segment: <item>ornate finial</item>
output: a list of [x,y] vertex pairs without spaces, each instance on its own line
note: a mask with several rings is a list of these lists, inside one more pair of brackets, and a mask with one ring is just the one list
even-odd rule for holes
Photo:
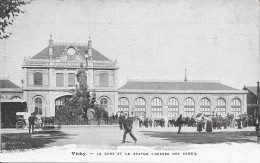
[[186,69],[185,67],[185,77],[184,81],[187,82],[187,78]]

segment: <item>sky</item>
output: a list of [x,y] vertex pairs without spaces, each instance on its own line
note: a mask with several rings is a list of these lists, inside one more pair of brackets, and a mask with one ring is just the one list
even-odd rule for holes
[[186,67],[188,80],[218,80],[222,83],[241,90],[244,85],[253,87],[260,78],[259,39],[259,5],[257,0],[152,0],[148,1],[143,0],[35,0],[25,7],[26,13],[15,18],[15,23],[6,30],[13,33],[10,38],[0,41],[0,77],[7,77],[16,84],[21,86],[22,72],[21,66],[25,57],[34,56],[48,45],[48,40],[51,34],[55,42],[87,42],[90,35],[93,47],[111,60],[117,60],[119,68],[118,75],[119,87],[126,83],[127,79],[157,79],[184,80],[184,73]]

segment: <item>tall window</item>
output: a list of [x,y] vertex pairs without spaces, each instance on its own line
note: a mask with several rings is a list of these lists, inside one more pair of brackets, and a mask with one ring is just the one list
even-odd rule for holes
[[156,97],[157,98],[153,98],[152,102],[151,111],[152,117],[158,117],[162,116],[162,100],[161,99]]
[[175,98],[170,98],[168,102],[168,117],[171,118],[175,117],[179,115],[179,103],[177,99]]
[[100,86],[105,87],[109,86],[108,85],[108,74],[104,73],[100,74]]
[[121,111],[129,113],[129,100],[127,98],[123,97],[119,99],[119,106],[118,104],[119,111]]
[[217,98],[216,114],[218,115],[225,116],[226,114],[226,102],[223,98],[219,98],[218,100]]
[[36,110],[34,110],[37,115],[42,115],[42,99],[38,97],[34,100],[35,109]]
[[184,117],[190,117],[195,115],[195,103],[193,99],[191,98],[187,98],[186,100],[185,98],[184,105]]
[[68,76],[68,86],[75,86],[75,73],[69,73]]
[[101,106],[107,111],[108,111],[108,99],[106,98],[101,98],[100,103]]
[[210,115],[211,114],[210,103],[209,99],[207,98],[203,98],[201,99],[200,108],[200,112],[206,115]]
[[145,100],[141,97],[140,97],[136,99],[135,102],[135,108],[134,112],[135,116],[145,116],[146,112],[146,104]]
[[40,72],[35,72],[34,75],[34,85],[42,85],[42,73]]
[[234,113],[235,118],[236,117],[241,114],[242,110],[241,109],[241,103],[240,99],[236,98],[232,100],[231,107],[231,111],[233,115]]
[[64,74],[62,73],[57,73],[56,76],[56,87],[64,87]]

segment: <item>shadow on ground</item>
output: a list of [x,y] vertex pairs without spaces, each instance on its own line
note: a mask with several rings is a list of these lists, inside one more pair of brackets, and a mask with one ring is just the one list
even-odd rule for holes
[[141,131],[144,135],[157,138],[161,138],[165,140],[169,140],[172,143],[177,143],[196,144],[210,144],[229,143],[242,143],[255,142],[256,133],[252,131],[231,132],[209,132],[211,133],[205,132],[190,132],[178,134],[175,132],[163,132],[145,131]]
[[67,138],[71,135],[65,133],[61,131],[39,131],[39,132],[34,134],[24,133],[15,133],[1,134],[2,141],[1,144],[2,150],[10,150],[8,151],[16,150],[20,150],[31,149],[42,148],[48,144],[54,142],[59,139],[69,139]]

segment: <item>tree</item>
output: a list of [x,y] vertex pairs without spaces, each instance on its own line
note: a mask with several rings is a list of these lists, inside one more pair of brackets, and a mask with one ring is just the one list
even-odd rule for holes
[[0,0],[0,39],[5,39],[9,37],[12,33],[6,33],[6,27],[13,24],[14,18],[15,17],[19,15],[21,13],[25,13],[25,11],[21,10],[21,7],[26,5],[30,3],[31,3],[32,0]]

